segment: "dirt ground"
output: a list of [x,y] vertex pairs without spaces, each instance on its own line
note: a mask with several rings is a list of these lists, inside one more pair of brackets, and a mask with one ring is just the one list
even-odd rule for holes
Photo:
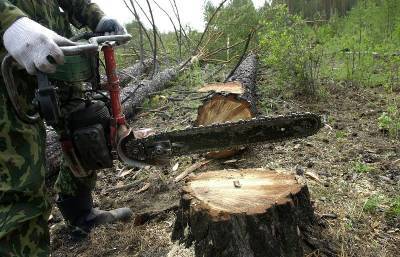
[[[316,135],[309,138],[254,147],[240,155],[227,160],[219,160],[211,162],[195,172],[231,168],[257,168],[261,167],[282,168],[304,176],[307,181],[317,216],[321,218],[319,226],[323,225],[323,238],[337,249],[337,256],[383,256],[392,257],[399,256],[400,246],[400,216],[390,215],[391,200],[399,197],[400,181],[400,145],[398,140],[391,139],[379,130],[377,119],[386,108],[387,93],[380,89],[361,89],[344,84],[324,85],[325,92],[319,101],[307,99],[287,99],[259,96],[264,108],[268,107],[268,114],[278,114],[290,112],[310,111],[326,115],[327,125]],[[170,240],[174,222],[174,213],[179,201],[179,191],[183,182],[175,183],[174,178],[192,164],[202,160],[202,156],[195,155],[176,158],[171,161],[171,165],[164,167],[148,167],[139,171],[125,167],[120,163],[116,163],[116,169],[100,171],[95,197],[96,206],[106,209],[123,206],[130,206],[138,216],[134,221],[99,227],[93,230],[88,237],[78,239],[72,236],[65,227],[58,210],[54,207],[50,222],[51,230],[51,243],[53,256],[116,256],[167,257],[194,256],[192,247],[188,249]],[[184,92],[186,101],[175,101],[183,95],[178,87],[158,95],[153,102],[145,105],[146,108],[132,124],[135,128],[152,127],[159,131],[189,126],[196,116],[196,108],[200,101],[189,101],[193,97],[199,96],[190,91]],[[131,188],[122,189],[117,188],[131,183]],[[319,256],[318,252],[306,256]]]

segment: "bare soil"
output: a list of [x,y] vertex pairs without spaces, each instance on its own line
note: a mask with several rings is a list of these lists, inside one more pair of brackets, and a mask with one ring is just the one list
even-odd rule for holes
[[[263,167],[285,169],[304,177],[307,181],[316,213],[320,220],[318,225],[322,230],[322,238],[337,250],[337,256],[382,256],[392,257],[399,256],[400,244],[400,216],[390,215],[391,201],[399,196],[400,182],[400,145],[398,140],[391,139],[379,129],[377,118],[386,110],[387,93],[382,89],[362,89],[344,84],[324,85],[324,95],[318,100],[302,98],[286,98],[259,96],[263,106],[269,106],[268,114],[278,114],[290,112],[309,111],[326,115],[327,125],[316,135],[309,138],[259,146],[249,149],[242,154],[226,160],[215,160],[194,172],[232,168],[239,169]],[[194,256],[193,248],[187,249],[170,239],[175,217],[174,211],[178,205],[180,188],[184,182],[175,183],[174,178],[192,164],[202,160],[202,156],[194,155],[172,159],[170,165],[163,167],[147,167],[139,172],[116,161],[115,169],[100,171],[95,197],[96,206],[106,209],[128,206],[137,214],[137,218],[131,222],[102,226],[95,229],[85,238],[75,238],[68,232],[57,209],[53,208],[51,223],[51,245],[54,256],[108,256],[177,257]],[[190,125],[196,119],[196,109],[200,102],[190,98],[198,98],[198,94],[191,91],[180,92],[178,87],[154,97],[152,102],[145,104],[146,108],[132,124],[133,128],[152,127],[158,131],[180,128]],[[138,180],[143,180],[138,185],[126,190],[115,189]],[[317,251],[306,256],[321,256]],[[172,167],[178,163],[179,167],[174,171]],[[176,100],[184,97],[184,101]]]

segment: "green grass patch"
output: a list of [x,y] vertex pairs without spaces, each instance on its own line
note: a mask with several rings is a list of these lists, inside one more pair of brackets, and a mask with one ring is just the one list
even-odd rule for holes
[[363,211],[367,213],[375,213],[377,210],[382,201],[382,199],[381,197],[377,195],[372,195],[374,196],[369,197],[366,202],[365,202],[363,207]]
[[398,196],[390,201],[390,207],[387,213],[390,216],[388,217],[399,218],[400,216],[400,196]]
[[359,162],[359,161],[354,164],[354,168],[353,168],[355,172],[360,173],[366,173],[370,172],[374,170],[374,168],[369,165],[362,162]]
[[338,139],[342,139],[347,137],[348,136],[346,132],[342,131],[338,131],[335,133],[335,137]]

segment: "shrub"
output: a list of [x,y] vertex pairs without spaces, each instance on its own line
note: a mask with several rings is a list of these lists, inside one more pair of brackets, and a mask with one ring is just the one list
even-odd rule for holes
[[382,114],[378,119],[378,124],[380,129],[386,132],[387,132],[390,137],[397,138],[399,137],[400,123],[400,116],[397,105],[393,104],[390,104],[387,109],[387,111],[382,113]]
[[266,18],[261,22],[262,28],[259,34],[259,38],[260,46],[263,51],[262,61],[277,73],[278,83],[282,86],[288,86],[297,93],[301,94],[314,95],[317,93],[320,68],[322,56],[322,48],[313,37],[313,32],[306,24],[300,16],[289,14],[288,10],[286,5],[276,5],[267,10]]

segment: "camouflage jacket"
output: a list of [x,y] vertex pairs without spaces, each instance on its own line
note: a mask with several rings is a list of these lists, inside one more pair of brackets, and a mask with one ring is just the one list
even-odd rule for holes
[[24,17],[28,17],[40,23],[50,29],[61,35],[68,37],[72,35],[70,24],[74,25],[77,29],[86,26],[93,30],[95,29],[99,21],[104,14],[96,4],[91,2],[91,0],[0,0],[0,61],[2,58],[5,51],[2,44],[3,40],[3,34],[12,23],[19,18]]

